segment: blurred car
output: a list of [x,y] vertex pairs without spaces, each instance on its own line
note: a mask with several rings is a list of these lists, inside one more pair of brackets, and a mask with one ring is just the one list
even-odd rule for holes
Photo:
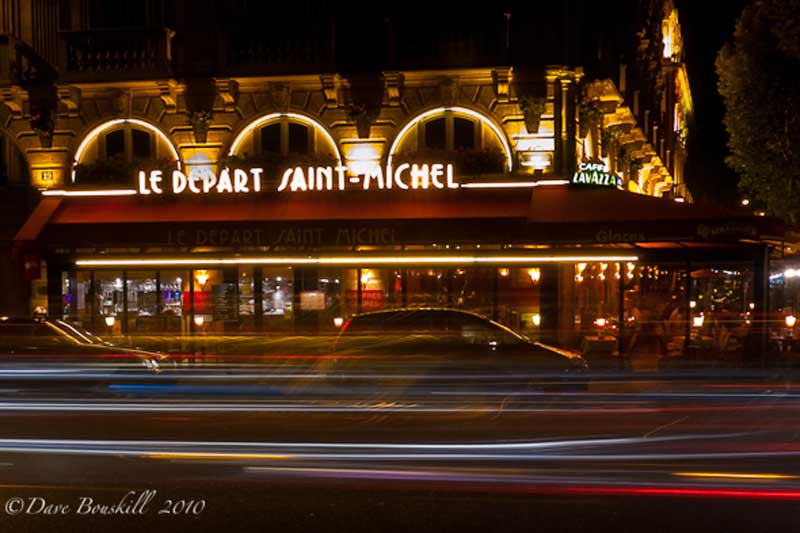
[[16,366],[35,367],[50,367],[66,365],[79,365],[120,370],[144,369],[152,373],[158,373],[173,363],[167,355],[137,349],[115,346],[78,325],[57,319],[0,317],[0,367]]
[[520,377],[529,376],[543,379],[547,382],[572,383],[579,389],[585,388],[587,364],[580,354],[531,340],[505,326],[474,313],[461,310],[442,308],[404,308],[353,315],[342,327],[332,349],[335,355],[368,357],[372,362],[368,367],[386,369],[392,367],[428,371],[432,377],[442,373],[459,373],[467,378],[486,376]]

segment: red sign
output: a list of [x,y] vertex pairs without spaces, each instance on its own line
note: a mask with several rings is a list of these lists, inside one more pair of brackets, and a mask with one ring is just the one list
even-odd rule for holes
[[[194,313],[208,313],[211,309],[211,293],[203,291],[194,291]],[[183,303],[184,309],[188,312],[190,308],[190,293],[187,291],[183,293],[184,302]]]
[[[383,290],[362,290],[362,311],[370,311],[379,310],[384,308],[385,299]],[[348,290],[346,297],[347,304],[350,309],[354,309],[357,307],[358,291],[356,290]]]

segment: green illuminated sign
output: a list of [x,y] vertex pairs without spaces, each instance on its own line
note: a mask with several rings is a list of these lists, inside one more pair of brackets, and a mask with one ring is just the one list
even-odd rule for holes
[[595,186],[623,188],[622,179],[618,176],[609,173],[608,167],[603,163],[580,163],[576,171],[573,176],[571,183],[577,185]]

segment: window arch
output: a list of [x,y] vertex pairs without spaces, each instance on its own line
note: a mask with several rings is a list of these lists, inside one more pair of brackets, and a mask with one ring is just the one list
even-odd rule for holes
[[316,120],[308,116],[296,113],[273,113],[256,119],[243,128],[231,144],[228,155],[240,157],[264,155],[270,154],[279,156],[306,155],[311,157],[318,155],[323,157],[332,155],[339,165],[342,160],[340,151],[333,138],[324,126]]
[[174,161],[178,169],[182,168],[178,151],[168,137],[158,128],[144,120],[132,119],[117,119],[105,122],[91,130],[82,140],[75,152],[70,180],[75,184],[80,164],[85,167],[93,164],[108,163],[107,171],[115,164],[121,168],[132,166],[141,161],[168,159]]
[[461,107],[441,107],[426,111],[414,117],[403,127],[395,138],[389,150],[388,164],[392,165],[394,159],[404,153],[422,150],[441,150],[448,151],[471,150],[486,150],[497,149],[504,159],[503,167],[508,171],[513,170],[513,157],[510,145],[504,133],[490,118],[472,109]]

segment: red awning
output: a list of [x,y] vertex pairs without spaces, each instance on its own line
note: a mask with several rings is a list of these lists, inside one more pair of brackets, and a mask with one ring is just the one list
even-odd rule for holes
[[529,201],[528,191],[516,191],[457,192],[426,191],[434,194],[404,193],[384,195],[379,191],[362,191],[334,194],[312,193],[255,197],[209,198],[186,197],[157,199],[139,196],[121,197],[67,198],[63,206],[52,219],[53,224],[162,222],[237,221],[370,220],[489,218],[524,218],[528,217]]
[[17,248],[21,246],[26,242],[34,241],[45,227],[51,220],[52,216],[61,205],[62,201],[62,197],[44,197],[37,206],[25,223],[17,233],[14,239],[14,247]]
[[609,188],[580,188],[572,186],[543,186],[530,189],[508,189],[504,190],[462,189],[450,191],[351,191],[339,193],[317,193],[270,194],[254,197],[237,196],[225,197],[157,197],[149,196],[44,198],[17,236],[17,241],[34,240],[46,225],[221,222],[342,221],[473,220],[503,219],[538,224],[614,224],[615,228],[630,224],[631,229],[637,229],[636,222],[668,229],[671,222],[688,222],[714,225],[697,231],[709,231],[702,240],[713,240],[715,232],[743,233],[725,225],[745,224],[754,235],[783,236],[784,226],[774,219],[694,204],[686,204]]

